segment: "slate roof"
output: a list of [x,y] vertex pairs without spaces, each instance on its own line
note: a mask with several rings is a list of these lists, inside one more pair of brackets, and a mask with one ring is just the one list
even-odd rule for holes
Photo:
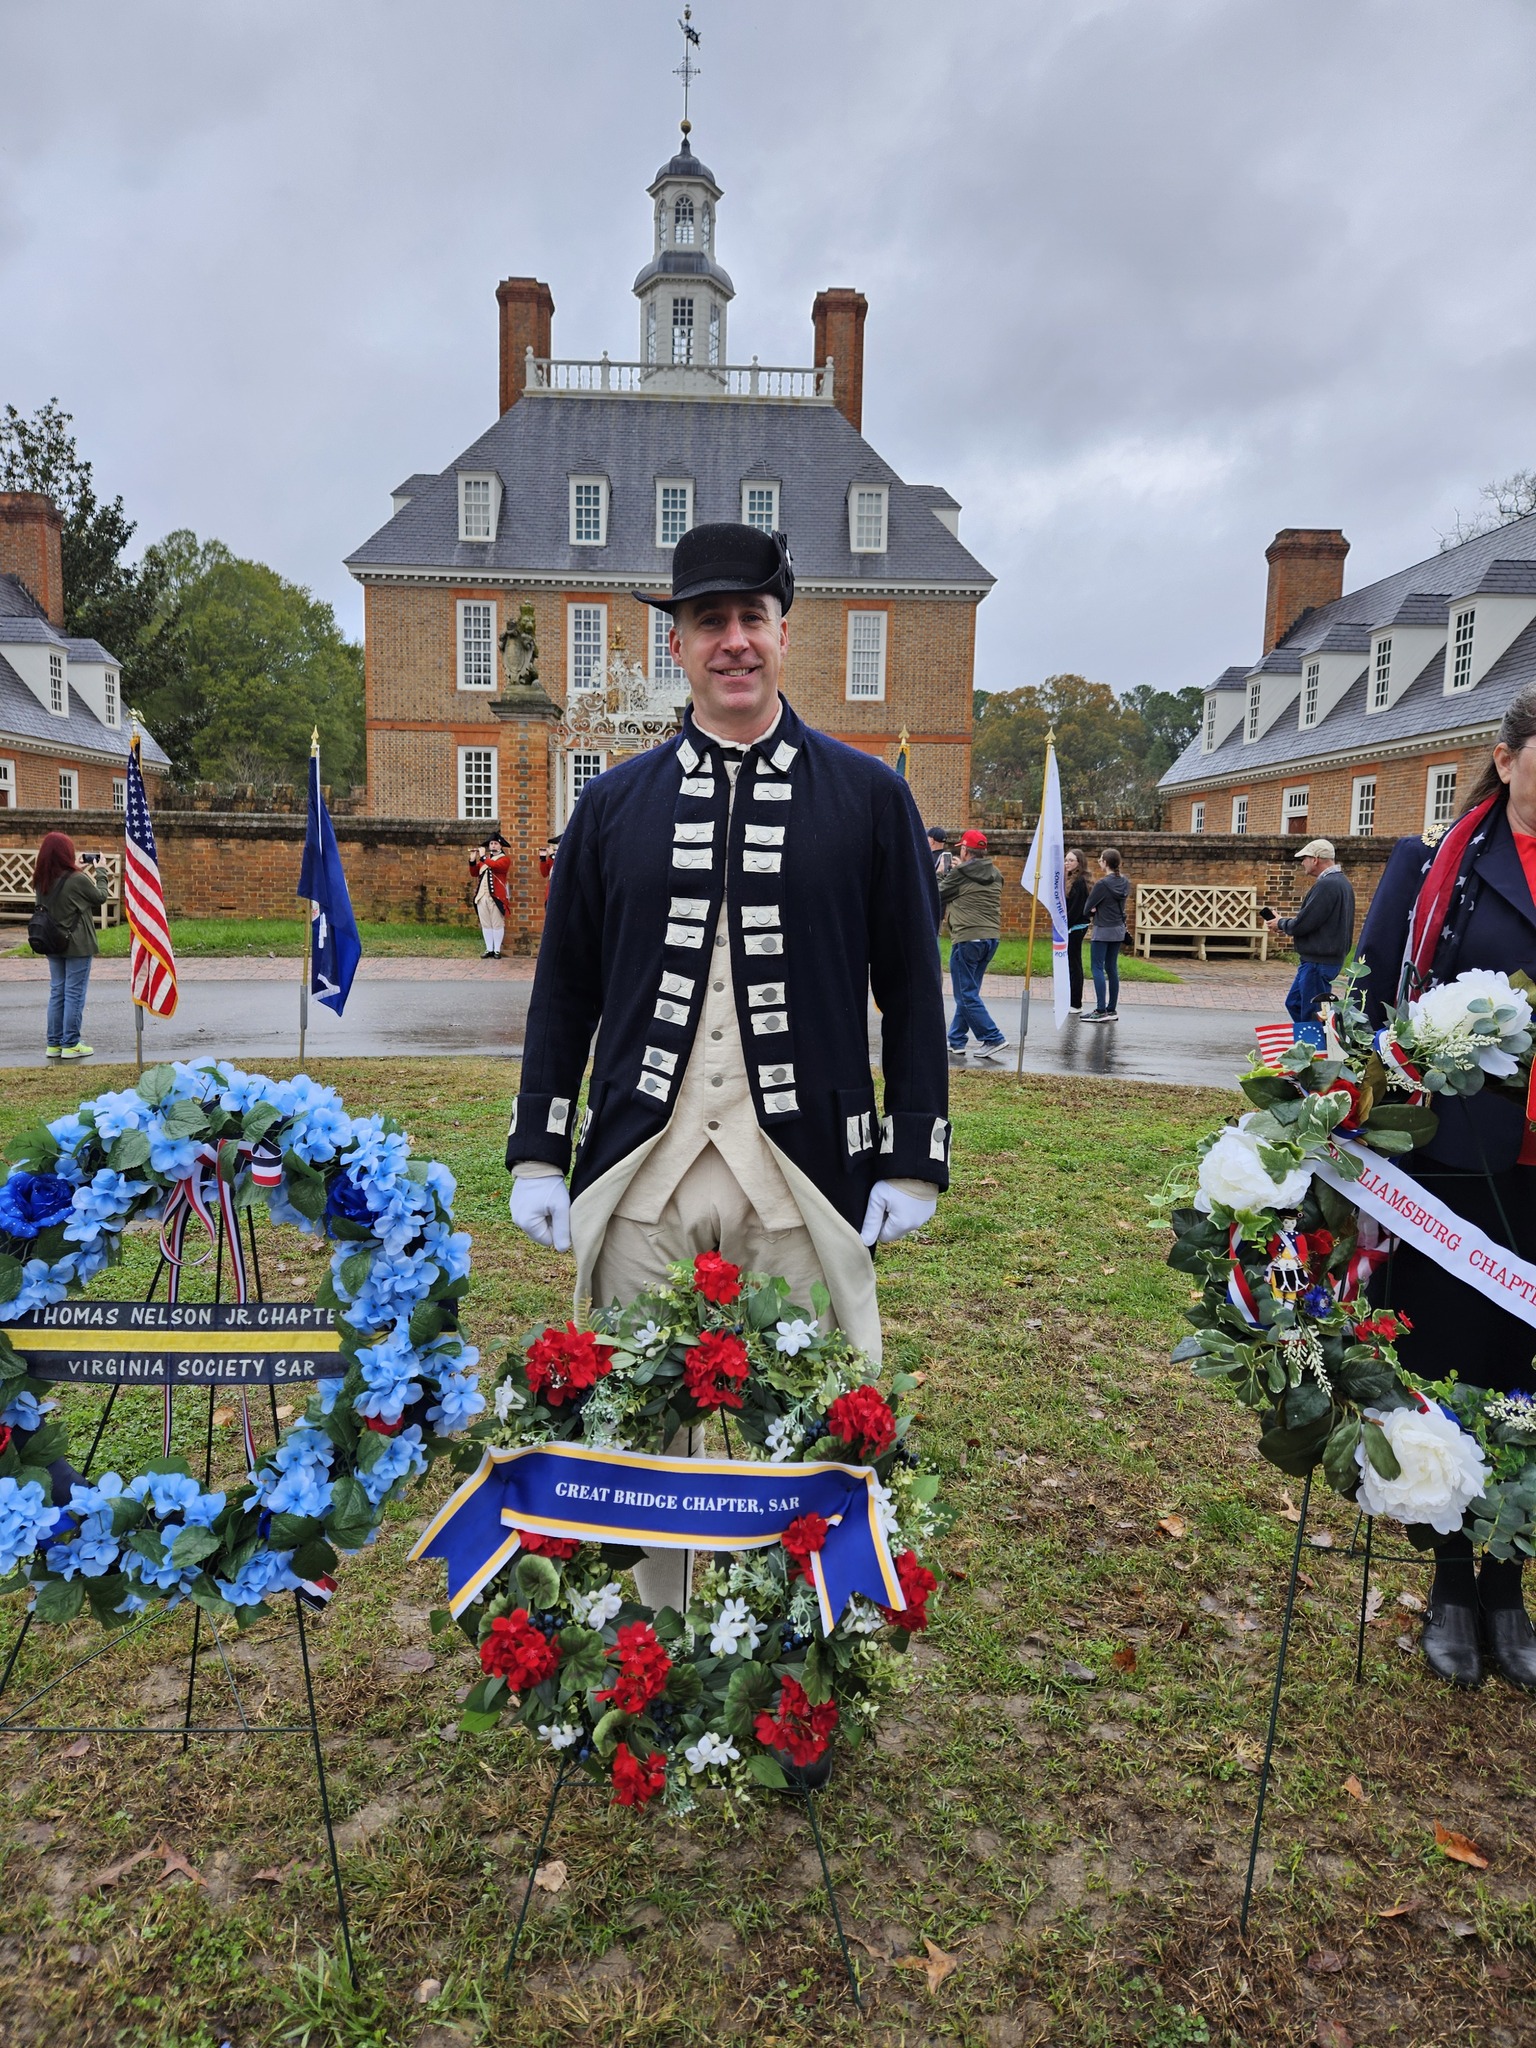
[[1241,666],[1233,666],[1224,670],[1214,683],[1208,686],[1208,691],[1239,690],[1246,691],[1249,671]]
[[[656,583],[670,564],[670,550],[655,546],[657,478],[694,478],[694,522],[740,520],[742,479],[753,473],[781,482],[780,521],[789,535],[800,584],[956,586],[985,592],[995,580],[934,514],[933,486],[908,486],[833,406],[709,398],[701,400],[565,395],[524,397],[349,557],[346,565],[362,581],[379,572],[450,572],[466,581],[485,574],[644,586]],[[504,494],[496,539],[490,543],[459,542],[457,476],[459,471],[492,470],[501,476]],[[568,479],[573,475],[607,475],[610,484],[609,543],[601,548],[570,545]],[[855,554],[849,548],[847,491],[853,479],[889,485],[887,550],[881,555]]]
[[[67,689],[68,713],[62,717],[48,712],[3,655],[4,644],[41,642],[60,646],[72,659],[117,664],[117,659],[93,639],[67,637],[56,630],[17,578],[0,573],[0,748],[9,740],[40,742],[64,756],[89,754],[126,762],[132,726],[108,727],[72,686]],[[141,758],[146,768],[170,769],[169,758],[150,734],[142,729]]]
[[1361,652],[1361,673],[1317,726],[1302,732],[1293,705],[1285,707],[1258,741],[1244,743],[1241,722],[1215,750],[1205,754],[1198,734],[1158,784],[1166,790],[1280,769],[1326,763],[1327,758],[1496,725],[1519,688],[1536,679],[1536,623],[1524,630],[1471,692],[1448,699],[1443,693],[1444,652],[1437,653],[1389,710],[1366,713],[1366,656],[1373,627],[1446,625],[1449,605],[1474,594],[1536,596],[1536,517],[1533,513],[1310,611],[1268,656],[1240,675],[1299,673],[1305,656],[1318,652]]

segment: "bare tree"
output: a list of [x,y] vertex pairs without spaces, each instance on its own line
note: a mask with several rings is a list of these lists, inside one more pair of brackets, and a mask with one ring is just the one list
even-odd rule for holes
[[1536,470],[1523,470],[1483,486],[1479,494],[1485,508],[1471,516],[1457,514],[1452,529],[1440,535],[1440,548],[1443,552],[1536,512]]

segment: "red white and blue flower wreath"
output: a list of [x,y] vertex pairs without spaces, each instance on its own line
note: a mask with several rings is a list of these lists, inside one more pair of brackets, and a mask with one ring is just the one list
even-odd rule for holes
[[[469,1287],[470,1237],[453,1229],[454,1177],[443,1164],[412,1159],[409,1138],[389,1117],[351,1117],[338,1094],[303,1075],[282,1083],[219,1063],[149,1068],[134,1088],[100,1095],[11,1143],[9,1175],[0,1187],[0,1593],[27,1592],[39,1621],[68,1622],[86,1607],[104,1628],[118,1627],[149,1607],[191,1600],[217,1618],[244,1626],[268,1613],[265,1598],[323,1578],[376,1537],[388,1500],[404,1492],[482,1409],[474,1351],[458,1335],[458,1304]],[[239,1233],[246,1212],[263,1208],[270,1220],[336,1242],[317,1300],[335,1311],[343,1370],[321,1380],[305,1411],[270,1452],[258,1455],[246,1420],[247,1477],[237,1487],[206,1491],[169,1450],[144,1473],[83,1478],[68,1461],[68,1424],[2,1328],[23,1314],[78,1294],[120,1258],[124,1231],[134,1223],[158,1221],[175,1292],[191,1224],[213,1231],[221,1214],[236,1299],[247,1289]]]

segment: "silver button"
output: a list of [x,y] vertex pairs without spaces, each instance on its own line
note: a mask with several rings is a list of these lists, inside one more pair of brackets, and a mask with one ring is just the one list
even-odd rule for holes
[[726,984],[722,981],[717,981],[712,985],[715,992],[723,992]]
[[721,935],[716,937],[714,943],[717,948],[724,947],[727,942],[725,936]]
[[711,1086],[718,1088],[723,1084],[723,1076],[716,1075],[711,1078]]
[[723,1038],[723,1031],[719,1029],[714,1029],[710,1035],[712,1039],[717,1041]]
[[711,1120],[707,1122],[706,1128],[711,1131],[719,1130],[720,1126],[718,1120]]

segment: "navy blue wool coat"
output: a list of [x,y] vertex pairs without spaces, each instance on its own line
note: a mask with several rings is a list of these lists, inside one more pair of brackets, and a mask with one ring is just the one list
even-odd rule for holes
[[[1512,974],[1522,970],[1536,980],[1536,909],[1503,804],[1491,814],[1468,869],[1465,889],[1452,900],[1432,968],[1436,981],[1449,982],[1466,969],[1481,968]],[[1370,968],[1365,997],[1371,1019],[1378,1027],[1395,999],[1413,905],[1433,857],[1433,849],[1418,837],[1400,840],[1391,855],[1363,926],[1357,950]],[[1516,1099],[1488,1086],[1468,1099],[1437,1097],[1432,1105],[1440,1124],[1434,1140],[1416,1157],[1460,1170],[1503,1172],[1514,1165],[1524,1137],[1524,1111]]]
[[[719,747],[696,728],[690,711],[677,739],[618,764],[585,787],[559,849],[527,1023],[522,1081],[508,1137],[506,1161],[545,1160],[571,1175],[575,1195],[665,1127],[690,1056],[714,951],[710,939],[729,874],[729,910],[718,928],[727,945],[753,1103],[762,1129],[856,1228],[876,1179],[908,1177],[948,1186],[948,1062],[936,929],[940,913],[930,851],[907,783],[882,763],[804,725],[786,703],[776,730],[747,750],[727,831],[730,790]],[[867,1004],[871,990],[881,1013],[884,1105],[878,1109],[869,1064]],[[596,1046],[586,1112],[577,1130],[573,1112],[595,1031]]]

